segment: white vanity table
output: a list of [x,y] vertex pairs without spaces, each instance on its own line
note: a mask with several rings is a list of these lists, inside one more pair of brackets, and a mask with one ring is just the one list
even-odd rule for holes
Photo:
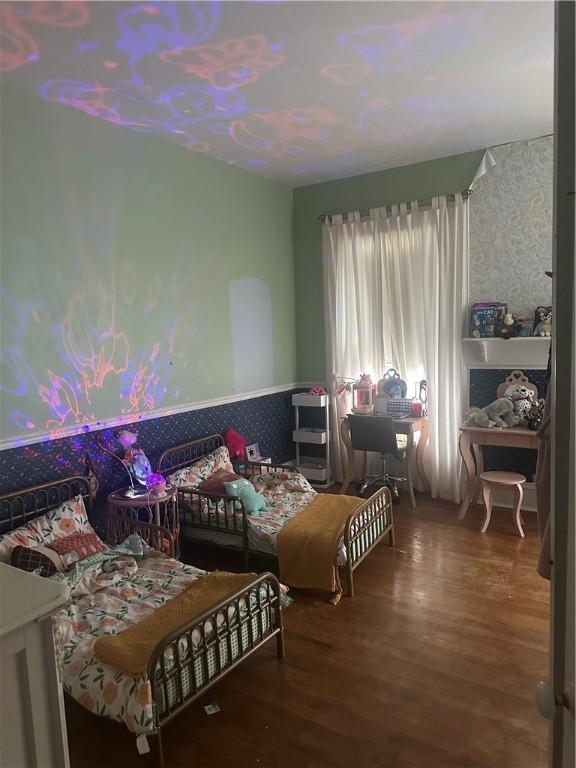
[[69,762],[63,692],[57,668],[51,617],[68,600],[68,588],[63,584],[22,571],[0,562],[0,767],[5,768],[69,768]]

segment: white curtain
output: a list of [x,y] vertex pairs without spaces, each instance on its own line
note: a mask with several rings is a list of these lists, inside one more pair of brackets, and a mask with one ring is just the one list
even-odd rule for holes
[[[338,425],[351,403],[334,395],[339,376],[356,377],[366,371],[379,378],[391,361],[408,381],[409,395],[414,393],[414,382],[427,378],[430,433],[428,472],[432,496],[456,501],[460,499],[458,428],[462,417],[465,382],[461,343],[467,305],[468,265],[468,207],[461,195],[456,195],[454,204],[447,204],[445,197],[434,198],[430,208],[420,209],[416,203],[371,211],[369,221],[361,221],[358,213],[349,215],[347,221],[338,216],[325,223],[323,231],[328,375],[332,377],[333,426]],[[335,433],[335,475],[340,480],[345,459],[339,438]]]
[[358,378],[361,373],[369,373],[375,378],[383,371],[386,359],[385,346],[390,334],[383,331],[384,323],[381,288],[382,282],[374,277],[380,274],[381,262],[374,247],[373,228],[371,221],[362,221],[357,211],[348,215],[345,221],[342,216],[333,216],[331,222],[323,227],[324,282],[327,367],[327,382],[331,400],[331,419],[333,439],[333,466],[336,479],[342,480],[346,459],[345,447],[341,444],[339,429],[341,420],[351,408],[351,396],[346,392],[340,396],[335,393],[341,382]]

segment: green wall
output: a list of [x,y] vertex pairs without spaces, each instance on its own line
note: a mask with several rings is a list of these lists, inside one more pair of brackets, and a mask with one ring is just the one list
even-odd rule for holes
[[[294,271],[292,247],[292,189],[199,154],[85,115],[63,106],[2,86],[1,150],[2,170],[2,400],[2,438],[153,409],[175,406],[239,392],[234,362],[255,366],[255,382],[262,362],[262,344],[268,340],[273,353],[259,387],[296,382]],[[232,328],[230,286],[248,278],[263,305],[249,303]]]
[[435,195],[452,193],[466,189],[473,177],[484,152],[480,150],[473,152],[393,169],[294,189],[293,241],[296,272],[296,300],[298,375],[299,381],[323,381],[325,374],[324,322],[321,227],[318,217],[322,214],[344,213],[351,210],[363,210],[415,199],[425,199]]

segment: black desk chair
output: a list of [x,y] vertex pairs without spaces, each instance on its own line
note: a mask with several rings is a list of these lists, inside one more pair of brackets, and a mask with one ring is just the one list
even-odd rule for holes
[[[390,489],[393,501],[397,503],[399,499],[398,483],[406,480],[406,478],[393,477],[387,473],[387,458],[391,456],[402,461],[406,458],[406,445],[399,446],[393,419],[387,416],[371,414],[350,414],[348,417],[351,441],[354,450],[380,453],[382,464],[382,471],[380,475],[363,477],[359,492],[361,496],[370,495],[384,485]],[[367,489],[371,489],[370,493],[366,494]]]

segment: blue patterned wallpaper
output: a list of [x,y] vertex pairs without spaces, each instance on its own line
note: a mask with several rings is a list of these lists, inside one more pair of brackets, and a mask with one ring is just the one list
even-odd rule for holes
[[[271,456],[274,462],[282,463],[293,458],[294,452],[292,440],[293,414],[291,403],[292,392],[288,391],[219,406],[168,416],[121,427],[135,430],[139,434],[138,444],[146,453],[154,468],[162,451],[169,447],[211,434],[221,433],[230,426],[246,437],[249,444],[258,442],[262,456]],[[103,500],[110,491],[126,485],[126,476],[120,464],[100,449],[97,443],[98,431],[85,434],[7,450],[0,452],[0,494],[74,474],[84,474],[84,455],[88,452],[93,462],[100,482],[99,499]],[[108,445],[120,428],[104,431],[104,444]],[[119,452],[120,446],[111,443]]]
[[[535,472],[537,456],[536,451],[511,448],[496,448],[486,447],[484,450],[485,470],[515,471],[524,474],[530,482]],[[470,369],[470,406],[484,407],[495,399],[498,386],[503,382],[510,373],[508,369]],[[540,396],[544,396],[544,388],[545,370],[525,370],[524,372],[530,381],[538,387]]]

